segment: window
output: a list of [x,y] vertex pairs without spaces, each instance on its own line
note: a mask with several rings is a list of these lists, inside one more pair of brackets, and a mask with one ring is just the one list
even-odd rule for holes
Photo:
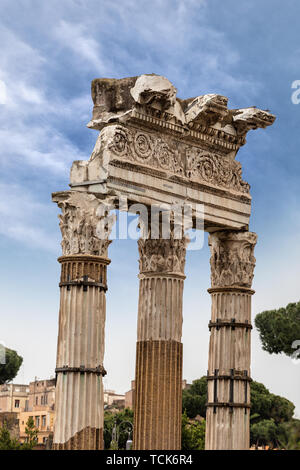
[[42,418],[42,427],[46,427],[46,415],[43,415]]
[[19,408],[20,406],[20,400],[15,400],[15,408]]
[[38,429],[40,425],[40,416],[36,416],[35,419],[35,425]]
[[45,397],[41,396],[41,405],[45,404],[44,403],[44,398]]
[[38,395],[36,398],[36,405],[38,405]]

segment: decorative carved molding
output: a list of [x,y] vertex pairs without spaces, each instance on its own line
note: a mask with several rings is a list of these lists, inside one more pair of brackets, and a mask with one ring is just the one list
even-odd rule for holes
[[188,177],[192,180],[203,181],[222,187],[235,190],[236,191],[249,194],[250,190],[250,185],[242,179],[242,168],[240,162],[213,154],[191,146],[187,151],[187,170],[186,172]]
[[210,261],[211,269],[211,279],[212,287],[242,287],[251,288],[254,272],[255,263],[254,250],[257,240],[257,234],[249,232],[227,232],[223,231],[214,233],[209,236],[209,244],[211,252],[211,257]]
[[[259,127],[264,128],[274,123],[275,117],[268,111],[261,110],[254,107],[230,110],[227,106],[228,98],[218,94],[208,94],[184,100],[179,99],[176,95],[177,90],[167,78],[154,74],[150,74],[137,77],[129,77],[121,79],[95,79],[92,83],[92,96],[94,104],[93,116],[88,126],[92,128],[100,130],[108,124],[129,122],[133,120],[144,120],[146,125],[156,126],[183,134],[187,134],[203,125],[207,135],[217,133],[216,124],[220,131],[222,141],[225,134],[233,136],[238,147],[246,143],[244,139],[239,140],[240,135],[245,137],[248,131]],[[224,132],[225,127],[231,128],[228,133]],[[194,138],[202,138],[195,133]]]
[[171,235],[171,239],[146,239],[140,238],[138,241],[138,246],[140,258],[139,261],[139,267],[140,273],[170,273],[184,275],[185,261],[187,238],[176,239]]
[[59,216],[62,239],[61,243],[63,256],[79,254],[87,254],[96,256],[107,257],[107,250],[111,240],[108,239],[115,219],[114,215],[109,215],[109,209],[111,209],[110,201],[108,199],[104,201],[98,200],[94,195],[75,191],[67,191],[59,193],[54,193],[53,200],[63,212]]
[[115,126],[115,132],[111,135],[112,129],[109,129],[110,139],[108,139],[108,146],[113,153],[121,159],[142,164],[167,171],[186,178],[192,181],[213,184],[220,187],[248,194],[250,190],[249,184],[243,181],[241,164],[234,159],[218,155],[194,146],[186,145],[166,136],[163,139],[156,134],[121,126]]

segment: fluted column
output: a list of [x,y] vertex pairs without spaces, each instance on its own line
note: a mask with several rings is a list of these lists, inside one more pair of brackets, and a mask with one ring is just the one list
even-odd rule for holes
[[94,196],[75,192],[66,192],[53,195],[53,199],[62,210],[60,221],[63,255],[58,260],[61,265],[59,325],[56,370],[56,398],[55,403],[56,413],[53,446],[56,450],[103,449],[103,422],[104,406],[102,377],[106,372],[103,366],[105,317],[106,313],[107,265],[111,262],[107,257],[107,249],[110,242],[105,234],[103,239],[98,231],[101,218],[100,203]]
[[250,443],[250,395],[251,323],[251,297],[255,291],[251,290],[255,264],[254,249],[257,239],[257,235],[249,232],[231,232],[217,232],[210,235],[209,242],[211,253],[211,274],[212,288],[208,290],[211,294],[212,302],[211,320],[209,327],[211,334],[210,338],[208,372],[208,398],[206,418],[206,450],[226,450],[249,449]]
[[138,243],[140,256],[140,279],[138,316],[135,383],[136,387],[134,421],[134,449],[181,449],[182,379],[182,301],[184,278],[185,250],[186,239],[175,240],[171,235],[171,239],[140,239]]

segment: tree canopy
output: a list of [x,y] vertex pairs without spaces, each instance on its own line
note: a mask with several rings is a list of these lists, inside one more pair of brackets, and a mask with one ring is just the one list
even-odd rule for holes
[[0,429],[0,450],[20,450],[21,446],[19,442],[14,438],[12,438],[6,424],[4,424]]
[[21,365],[23,361],[23,358],[17,354],[17,352],[8,348],[5,348],[5,362],[4,364],[0,364],[0,385],[7,383],[14,379],[18,372]]
[[289,356],[300,359],[300,302],[288,304],[286,308],[282,308],[275,310],[264,311],[258,314],[255,319],[255,325],[259,332],[263,350],[273,354],[283,353]]
[[[286,398],[273,394],[261,383],[253,381],[250,385],[251,389],[251,423],[250,427],[251,435],[251,443],[256,444],[270,444],[272,447],[281,445],[287,447],[291,439],[297,440],[299,430],[297,426],[300,422],[292,419],[295,407],[293,403]],[[207,399],[207,379],[204,375],[203,377],[194,381],[189,389],[183,391],[183,411],[187,421],[192,419],[199,415],[205,418],[206,410],[205,406]],[[183,438],[192,446],[196,445],[193,433],[194,429],[186,421],[183,433]],[[290,425],[293,421],[293,426]]]
[[188,419],[186,412],[184,412],[182,416],[182,450],[204,450],[205,446],[205,420],[199,422],[195,420]]
[[132,427],[129,423],[133,423],[133,411],[127,407],[125,410],[120,411],[116,413],[109,411],[105,411],[104,418],[104,437],[105,449],[125,449],[129,434],[132,440]]

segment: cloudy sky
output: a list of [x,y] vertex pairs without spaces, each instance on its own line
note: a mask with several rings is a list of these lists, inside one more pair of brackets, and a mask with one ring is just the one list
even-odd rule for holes
[[[240,150],[237,158],[242,162],[244,179],[252,186],[253,210],[250,229],[260,235],[256,251],[257,264],[254,286],[253,315],[264,310],[280,307],[300,299],[300,158],[300,106],[292,103],[292,83],[300,78],[299,0],[259,0],[244,1],[200,0],[49,0],[0,0],[0,164],[1,318],[0,340],[24,356],[24,364],[15,382],[28,382],[36,377],[45,378],[54,374],[59,300],[59,266],[56,259],[60,254],[60,237],[56,207],[51,201],[51,192],[68,188],[70,164],[73,160],[89,159],[98,133],[85,127],[91,115],[90,81],[98,76],[118,78],[146,73],[156,73],[168,77],[177,88],[179,97],[185,98],[207,93],[217,93],[229,96],[229,107],[245,107],[253,105],[270,110],[278,117],[272,128],[248,133],[248,145]],[[127,391],[134,374],[138,281],[137,247],[135,241],[113,241],[110,250],[109,286],[107,312],[105,368],[109,371],[104,385],[119,392]],[[209,277],[209,253],[206,246],[201,250],[188,253],[184,299],[184,377],[189,381],[206,374],[209,336],[207,325],[210,318]],[[270,355],[262,350],[257,333],[254,329],[252,345],[252,377],[266,385],[272,392],[290,398],[297,406],[296,414],[300,418],[300,365],[283,355]]]

